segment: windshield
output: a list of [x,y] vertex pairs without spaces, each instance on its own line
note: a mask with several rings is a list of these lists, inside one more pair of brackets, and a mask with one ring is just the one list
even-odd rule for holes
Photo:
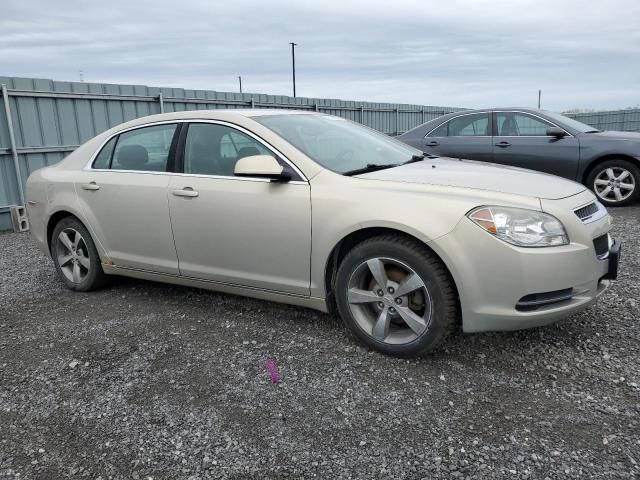
[[275,132],[316,162],[326,168],[341,174],[365,168],[372,165],[382,165],[395,166],[411,160],[412,156],[421,154],[422,152],[374,130],[344,119],[328,115],[303,114],[254,116],[252,119]]
[[599,130],[593,127],[583,123],[560,114],[555,113],[546,111],[544,113],[553,120],[557,121],[567,127],[582,133],[588,133],[599,132]]

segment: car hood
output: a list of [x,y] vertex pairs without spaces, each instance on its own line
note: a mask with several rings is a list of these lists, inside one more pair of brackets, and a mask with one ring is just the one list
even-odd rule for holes
[[589,133],[584,135],[589,138],[598,138],[615,140],[619,140],[636,141],[640,142],[640,133],[636,132],[609,131],[608,131],[602,131],[604,132]]
[[478,189],[553,200],[575,195],[585,190],[584,186],[575,182],[559,177],[525,169],[475,161],[439,157],[396,167],[360,175],[358,177],[370,179],[444,186]]

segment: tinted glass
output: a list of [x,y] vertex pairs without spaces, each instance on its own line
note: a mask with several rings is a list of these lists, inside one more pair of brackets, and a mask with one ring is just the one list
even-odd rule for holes
[[448,136],[485,136],[489,135],[489,113],[478,113],[480,114],[464,115],[453,119],[448,122]]
[[548,116],[553,120],[560,124],[560,126],[565,126],[583,133],[588,133],[599,132],[599,130],[591,126],[578,121],[560,114],[555,113],[546,111],[544,113]]
[[497,112],[496,116],[498,135],[503,136],[546,136],[546,130],[553,125],[537,117],[522,113],[508,112]]
[[110,169],[111,156],[117,139],[117,137],[113,137],[104,146],[98,155],[95,159],[93,164],[93,168],[98,169]]
[[184,167],[184,173],[225,176],[234,176],[234,168],[237,161],[241,158],[256,155],[269,155],[276,157],[273,153],[251,137],[242,132],[223,125],[194,123],[189,125],[185,144]]
[[176,128],[176,124],[165,124],[132,130],[119,135],[112,161],[111,168],[121,170],[152,171],[166,171],[167,162],[172,141]]
[[419,155],[421,152],[381,133],[347,120],[329,115],[303,114],[284,114],[280,115],[256,116],[251,118],[272,130],[317,163],[330,170],[341,173],[365,167],[369,164],[399,164],[411,159],[412,155]]
[[445,123],[441,125],[432,131],[428,136],[431,137],[446,137],[448,134],[448,128],[449,122],[445,122]]

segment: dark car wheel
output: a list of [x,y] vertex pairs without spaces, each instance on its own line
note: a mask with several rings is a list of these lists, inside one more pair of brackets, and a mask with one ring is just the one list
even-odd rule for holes
[[416,242],[403,236],[390,235],[372,238],[356,246],[346,255],[339,268],[336,280],[336,297],[339,313],[346,324],[358,339],[375,350],[395,356],[409,357],[432,351],[449,335],[456,326],[458,317],[457,295],[452,279],[441,261],[428,249]]
[[612,159],[597,165],[590,173],[587,180],[587,186],[593,190],[601,202],[607,206],[622,206],[630,204],[637,200],[640,196],[640,168],[636,164],[624,159]]
[[68,288],[72,290],[85,292],[101,287],[106,283],[107,277],[103,271],[98,253],[94,243],[88,231],[81,222],[72,217],[65,217],[54,228],[51,240],[51,253],[58,275]]

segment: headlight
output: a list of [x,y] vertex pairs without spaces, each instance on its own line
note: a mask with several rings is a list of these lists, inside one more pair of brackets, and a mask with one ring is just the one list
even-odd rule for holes
[[495,206],[485,206],[476,208],[467,214],[468,218],[489,233],[510,244],[522,247],[541,247],[565,245],[569,243],[568,236],[561,222],[553,216],[542,212],[524,209]]

